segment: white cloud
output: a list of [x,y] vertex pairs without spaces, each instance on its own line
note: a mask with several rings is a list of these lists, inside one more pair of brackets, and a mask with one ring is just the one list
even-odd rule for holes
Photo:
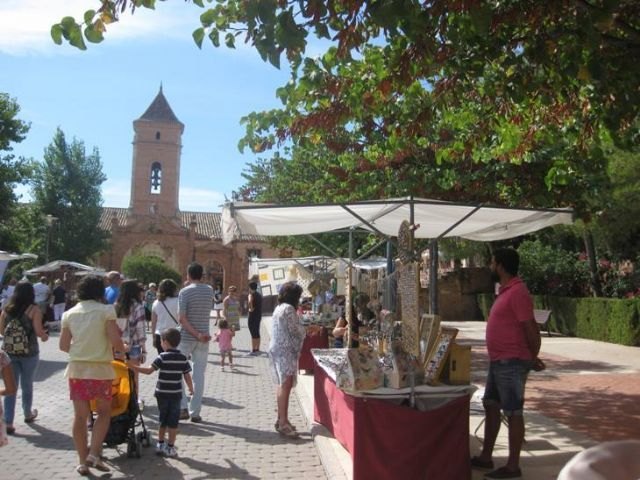
[[[82,22],[83,14],[86,10],[99,8],[100,4],[98,0],[25,0],[3,0],[0,4],[0,52],[15,55],[34,53],[65,53],[78,52],[74,47],[55,45],[50,36],[51,25],[58,22],[65,16],[73,16],[77,21]],[[189,3],[157,2],[155,12],[141,7],[132,16],[128,10],[122,14],[119,22],[107,26],[106,41],[115,42],[150,37],[164,38],[173,37],[190,40],[190,32],[199,25],[199,8]]]
[[225,197],[223,193],[214,190],[202,189],[187,187],[181,187],[179,197],[180,210],[185,211],[217,212],[221,210],[221,206],[225,201]]
[[113,180],[109,179],[102,185],[103,205],[106,207],[114,207],[125,208],[129,207],[130,197],[130,183],[128,180],[118,179]]

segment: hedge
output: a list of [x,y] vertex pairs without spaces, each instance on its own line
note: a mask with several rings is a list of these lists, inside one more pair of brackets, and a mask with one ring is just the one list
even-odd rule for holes
[[[640,299],[586,298],[574,298],[533,295],[535,308],[548,309],[552,311],[550,322],[551,330],[565,335],[578,337],[630,346],[640,346]],[[485,320],[494,299],[493,294],[481,294],[477,296],[479,306]]]

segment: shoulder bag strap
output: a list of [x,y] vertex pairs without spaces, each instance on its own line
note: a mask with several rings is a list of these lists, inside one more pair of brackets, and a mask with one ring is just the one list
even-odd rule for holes
[[179,322],[178,322],[165,304],[164,301],[159,302],[162,304],[165,309],[172,319],[176,324],[177,325],[179,325]]

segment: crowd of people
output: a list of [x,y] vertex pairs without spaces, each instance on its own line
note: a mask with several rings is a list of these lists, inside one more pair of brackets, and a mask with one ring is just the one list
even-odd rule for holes
[[[86,477],[91,471],[110,472],[101,455],[104,440],[110,427],[115,361],[119,360],[136,374],[150,374],[158,374],[154,395],[157,401],[159,425],[156,453],[170,458],[177,456],[176,439],[180,420],[202,423],[201,413],[210,341],[218,343],[221,370],[227,363],[233,371],[233,339],[239,327],[240,303],[235,285],[229,286],[224,298],[220,284],[213,288],[203,281],[203,267],[195,262],[188,266],[186,283],[180,290],[174,280],[166,279],[145,289],[135,280],[127,280],[118,272],[110,272],[105,279],[87,275],[77,286],[77,304],[65,311],[67,297],[61,282],[57,279],[52,290],[43,276],[38,283],[12,282],[10,291],[3,290],[3,305],[0,314],[0,332],[3,338],[0,360],[1,396],[5,398],[0,406],[0,447],[8,443],[8,437],[16,432],[15,422],[17,392],[20,388],[24,423],[35,422],[39,413],[33,406],[33,382],[39,359],[39,341],[46,342],[49,337],[44,321],[48,307],[53,307],[55,322],[60,322],[59,349],[69,354],[65,375],[73,408],[72,438],[78,456],[77,473]],[[519,259],[515,250],[501,249],[494,252],[489,270],[500,289],[487,323],[486,339],[490,362],[483,402],[486,414],[484,442],[481,454],[470,459],[472,468],[491,470],[484,478],[521,478],[519,463],[525,428],[523,419],[524,391],[529,372],[546,368],[538,357],[540,346],[539,330],[533,319],[533,304],[525,285],[518,276]],[[290,394],[296,383],[299,358],[306,332],[298,316],[303,288],[296,282],[287,282],[280,287],[274,312],[268,353],[275,390],[277,413],[274,428],[282,437],[294,439],[300,435],[289,419]],[[638,441],[605,443],[576,456],[562,471],[560,478],[634,478],[640,471],[636,456]],[[358,345],[357,324],[366,325],[375,315],[369,308],[368,296],[355,295],[350,326],[342,316],[333,332],[338,343],[348,334],[353,348]],[[262,298],[256,282],[250,282],[247,304],[252,357],[260,354],[260,325],[262,314]],[[509,455],[505,465],[495,469],[492,456],[503,413],[509,429]],[[147,365],[147,329],[158,355]],[[211,310],[218,331],[211,335]],[[604,469],[616,472],[614,476],[598,476]]]
[[[220,355],[220,366],[223,372],[227,363],[233,372],[233,339],[240,326],[241,305],[236,286],[230,285],[224,298],[219,284],[215,290],[203,280],[203,266],[194,262],[187,267],[187,280],[181,289],[171,278],[145,288],[134,279],[126,279],[118,272],[109,272],[104,278],[88,275],[79,282],[75,294],[76,303],[65,311],[68,299],[61,282],[56,279],[51,290],[45,277],[35,284],[25,281],[15,282],[0,314],[0,332],[3,336],[0,366],[4,387],[0,392],[4,399],[0,415],[0,447],[17,431],[14,422],[17,389],[21,390],[22,406],[25,423],[35,422],[38,412],[33,406],[33,384],[39,358],[39,341],[48,341],[48,325],[42,321],[51,307],[60,330],[59,349],[69,354],[65,375],[73,407],[72,438],[78,457],[77,474],[90,475],[92,468],[103,473],[110,470],[101,457],[102,447],[109,428],[113,394],[114,361],[124,362],[134,373],[136,388],[138,374],[158,373],[155,393],[159,414],[159,427],[156,453],[169,457],[177,456],[176,437],[179,420],[202,422],[201,412],[210,342],[217,343]],[[302,291],[298,284],[288,283],[283,286],[278,299],[280,304],[275,312],[269,354],[275,384],[278,413],[274,428],[284,437],[295,438],[299,434],[288,418],[289,397],[297,372],[297,361],[305,334],[296,313]],[[256,282],[250,282],[247,303],[251,341],[249,356],[260,355],[260,326],[262,314],[262,298]],[[158,352],[152,361],[147,364],[147,343]],[[27,343],[21,346],[14,338],[18,328]],[[217,331],[212,334],[212,310],[222,314],[213,315]]]

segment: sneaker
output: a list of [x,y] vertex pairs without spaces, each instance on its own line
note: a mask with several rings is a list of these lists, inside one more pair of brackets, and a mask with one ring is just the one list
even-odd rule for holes
[[196,423],[201,423],[202,421],[202,417],[199,415],[192,415],[191,418],[191,422]]
[[522,476],[520,468],[514,471],[508,469],[504,466],[485,474],[484,478],[488,480],[501,479],[520,479]]
[[158,455],[164,455],[166,449],[166,445],[164,441],[162,442],[157,442],[155,450],[155,453]]
[[37,409],[33,409],[29,415],[25,416],[24,420],[26,424],[27,423],[33,423],[36,419],[38,415],[38,411]]
[[165,450],[164,455],[169,458],[174,458],[178,457],[177,448],[174,446],[168,446],[168,444]]
[[221,366],[221,371],[224,372],[225,370],[225,366]]
[[179,419],[182,420],[186,420],[190,418],[190,417],[189,413],[187,409],[181,409]]

